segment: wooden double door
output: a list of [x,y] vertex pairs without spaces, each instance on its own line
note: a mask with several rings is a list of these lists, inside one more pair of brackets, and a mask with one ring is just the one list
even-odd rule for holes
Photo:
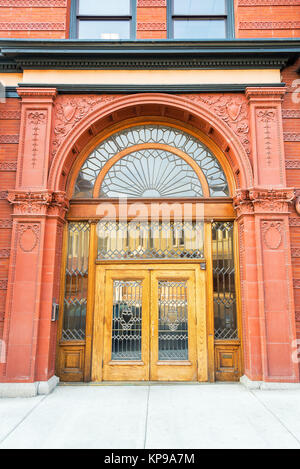
[[207,381],[206,310],[205,285],[205,271],[201,269],[200,264],[113,264],[97,266],[95,290],[96,294],[94,320],[92,375],[93,381],[197,381]]

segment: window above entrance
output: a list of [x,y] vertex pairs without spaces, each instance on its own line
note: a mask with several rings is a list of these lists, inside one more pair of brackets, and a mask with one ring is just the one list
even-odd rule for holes
[[71,35],[80,39],[111,40],[134,39],[136,27],[134,19],[136,15],[136,0],[111,0],[107,2],[96,0],[72,0],[73,17],[71,23]]
[[234,33],[233,3],[232,0],[210,0],[205,2],[197,0],[168,0],[168,37],[172,39],[217,39],[234,38]]
[[199,140],[191,135],[179,129],[161,125],[143,125],[129,128],[112,135],[101,143],[88,157],[83,164],[77,178],[73,198],[116,198],[120,197],[135,198],[173,198],[196,197],[229,197],[229,188],[224,171],[215,155]]

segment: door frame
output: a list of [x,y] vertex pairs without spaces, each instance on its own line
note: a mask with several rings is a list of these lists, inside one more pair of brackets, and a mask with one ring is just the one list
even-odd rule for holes
[[[105,272],[111,270],[125,271],[133,270],[130,266],[134,264],[134,272],[149,270],[148,271],[159,271],[174,270],[175,266],[181,265],[183,271],[193,271],[195,274],[195,283],[196,335],[197,376],[197,381],[202,382],[208,381],[208,360],[207,339],[206,288],[206,272],[204,269],[205,263],[204,259],[197,263],[193,262],[180,261],[174,262],[157,260],[155,261],[136,261],[122,262],[118,261],[96,262],[96,275],[95,286],[100,285],[95,290],[95,308],[93,338],[91,379],[94,383],[103,381],[104,336],[104,327],[105,317],[104,313],[105,295]],[[202,294],[196,294],[197,291],[202,292]],[[97,311],[99,315],[97,321]]]

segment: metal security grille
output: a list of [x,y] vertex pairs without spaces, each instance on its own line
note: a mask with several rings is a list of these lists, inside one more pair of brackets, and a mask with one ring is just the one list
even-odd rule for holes
[[188,314],[187,291],[187,281],[158,281],[158,297],[159,319],[158,331],[159,351],[159,360],[188,360]]
[[150,259],[177,259],[181,258],[190,259],[202,259],[204,255],[203,222],[155,222],[151,223],[147,222],[103,222],[98,223],[97,229],[98,239],[98,260]]
[[89,223],[83,222],[84,223],[69,223],[68,230],[68,248],[67,255],[66,276],[64,306],[64,314],[62,335],[62,339],[66,341],[81,340],[85,340],[86,316],[88,277],[89,243],[90,231]]
[[[75,198],[92,197],[95,181],[105,164],[118,153],[133,146],[143,144],[162,144],[171,147],[170,151],[153,153],[147,152],[134,157],[136,163],[132,164],[133,157],[122,158],[118,164],[118,169],[122,169],[122,175],[119,179],[111,172],[104,184],[104,192],[99,193],[98,197],[107,197],[111,192],[110,183],[113,176],[114,193],[124,193],[124,183],[132,189],[140,189],[135,191],[125,191],[128,197],[155,197],[161,196],[165,193],[169,196],[179,197],[174,191],[170,192],[167,185],[162,180],[159,185],[155,179],[160,177],[164,169],[164,165],[169,164],[173,172],[174,163],[166,160],[175,158],[172,152],[172,147],[183,152],[191,157],[196,162],[206,178],[209,188],[211,197],[218,197],[229,196],[229,189],[225,174],[218,160],[204,144],[189,134],[178,129],[160,125],[143,125],[129,128],[115,134],[105,140],[91,153],[82,166],[76,183],[74,195]],[[194,184],[195,179],[185,170],[180,174],[184,180],[190,184],[187,191],[181,187],[179,195],[187,197],[193,193],[199,196],[199,184]],[[149,175],[143,172],[143,168],[147,169],[147,165],[155,156],[156,162],[156,168],[150,170]],[[141,168],[134,168],[139,158],[143,158],[143,164]],[[157,171],[161,163],[163,168]],[[117,191],[116,184],[121,184]]]
[[127,281],[115,280],[113,283],[113,307],[112,330],[112,360],[141,360],[142,323],[142,281]]
[[214,303],[215,339],[234,340],[238,339],[237,321],[236,300],[235,275],[234,252],[234,226],[233,222],[214,222],[212,226],[213,265]]

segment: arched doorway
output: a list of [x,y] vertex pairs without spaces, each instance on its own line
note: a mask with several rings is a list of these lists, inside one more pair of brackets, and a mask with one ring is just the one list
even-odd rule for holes
[[64,313],[61,317],[58,338],[58,374],[64,381],[141,380],[182,381],[237,380],[241,374],[241,331],[239,309],[236,226],[232,200],[235,187],[231,171],[221,150],[203,135],[199,139],[199,132],[172,122],[147,119],[136,124],[125,123],[117,130],[112,130],[101,136],[94,149],[82,153],[72,169],[69,179],[69,192],[72,196],[65,236],[65,249],[62,281],[65,287],[60,295]]

